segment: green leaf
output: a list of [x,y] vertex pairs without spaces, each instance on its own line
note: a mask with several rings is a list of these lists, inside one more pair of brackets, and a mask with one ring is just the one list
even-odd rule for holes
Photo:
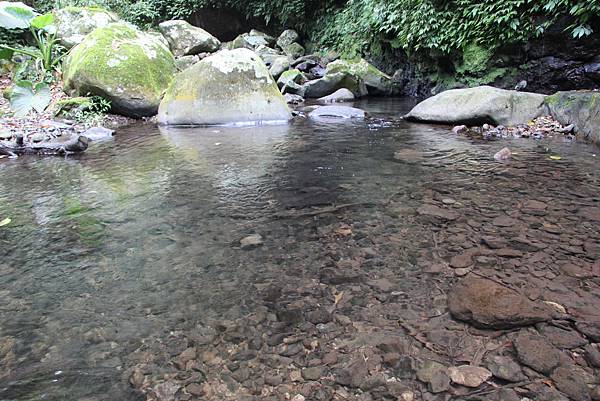
[[51,12],[46,14],[37,16],[30,21],[30,25],[34,28],[39,29],[45,29],[54,23],[54,16]]
[[35,85],[35,92],[31,81],[18,81],[15,85],[10,97],[10,103],[16,117],[23,117],[30,113],[33,110],[42,113],[51,101],[51,94],[49,86],[45,83],[39,83]]
[[20,2],[12,2],[0,1],[0,27],[7,29],[28,29],[31,21],[37,14],[34,9]]
[[11,60],[13,56],[14,52],[12,49],[9,49],[5,47],[1,47],[0,45],[0,59],[5,60]]

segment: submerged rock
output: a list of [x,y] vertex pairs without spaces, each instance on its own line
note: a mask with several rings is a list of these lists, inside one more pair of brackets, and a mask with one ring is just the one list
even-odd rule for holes
[[508,126],[524,124],[548,112],[544,102],[546,95],[505,90],[487,86],[482,86],[473,88],[448,90],[425,100],[413,108],[404,118],[409,121],[424,122],[458,125],[462,124],[471,125],[481,125],[485,123]]
[[174,57],[170,51],[162,42],[126,23],[112,23],[105,27],[97,29],[87,36],[84,41],[72,49],[64,64],[64,80],[65,90],[76,95],[97,95],[110,100],[113,112],[132,117],[142,117],[156,114],[161,97],[175,73],[176,69]]
[[265,65],[258,55],[247,49],[222,50],[203,60],[179,74],[168,89],[160,105],[158,120],[160,124],[171,125],[205,125],[239,123],[256,123],[270,121],[288,121],[291,115],[286,102]]
[[526,297],[491,280],[479,278],[470,277],[460,281],[452,287],[448,295],[448,305],[450,313],[455,318],[470,323],[479,328],[488,329],[504,329],[530,325],[550,320],[552,316],[551,312],[544,304],[532,302]]
[[194,55],[205,52],[213,52],[218,50],[221,44],[219,40],[203,29],[194,26],[183,20],[172,20],[163,22],[159,24],[159,30],[168,41],[171,51],[177,56]]
[[98,7],[77,7],[72,6],[53,11],[57,30],[56,35],[62,45],[69,49],[82,42],[87,35],[96,29],[104,27],[112,23],[120,20],[115,14]]

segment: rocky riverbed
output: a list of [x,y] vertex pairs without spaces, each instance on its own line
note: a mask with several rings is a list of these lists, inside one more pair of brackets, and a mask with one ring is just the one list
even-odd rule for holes
[[[321,123],[315,119],[297,120],[289,126],[148,131],[136,127],[114,138],[130,145],[115,155],[113,144],[92,147],[57,177],[57,158],[28,162],[27,177],[18,160],[2,162],[13,185],[4,196],[11,203],[33,206],[11,210],[12,223],[2,229],[3,257],[0,274],[5,303],[0,313],[6,324],[1,335],[2,399],[60,398],[65,392],[90,401],[114,399],[186,400],[598,400],[599,384],[599,304],[600,250],[597,148],[560,138],[479,140],[458,136],[444,127],[411,124],[389,117],[397,102],[356,104],[370,113],[372,119]],[[495,151],[510,145],[514,157],[502,163],[493,160]],[[29,249],[36,249],[36,262],[27,257]]]

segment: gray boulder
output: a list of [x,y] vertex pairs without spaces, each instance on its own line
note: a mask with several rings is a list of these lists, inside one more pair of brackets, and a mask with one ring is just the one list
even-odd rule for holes
[[275,49],[262,45],[260,45],[253,51],[260,56],[267,65],[271,65],[279,58],[284,57],[289,60],[289,58],[279,51]]
[[360,61],[337,60],[327,65],[327,73],[338,73],[340,72],[353,74],[361,78],[364,82],[370,95],[381,96],[390,96],[393,92],[393,79],[388,75],[380,71],[374,66],[363,59],[358,60]]
[[569,91],[567,92],[559,92],[546,98],[545,103],[548,107],[552,116],[557,120],[564,125],[574,124],[576,132],[585,138],[596,143],[600,143],[600,93],[591,91]]
[[272,76],[276,79],[277,79],[285,72],[290,68],[290,62],[289,58],[284,56],[280,56],[273,60],[273,61],[270,66],[270,72]]
[[57,30],[56,35],[62,45],[69,49],[82,42],[87,35],[97,28],[102,28],[113,22],[117,22],[119,19],[115,14],[97,7],[67,7],[53,11]]
[[284,47],[289,45],[299,40],[299,34],[294,30],[288,29],[281,33],[277,40],[277,45],[281,48],[283,49]]
[[255,29],[253,29],[249,32],[249,36],[257,37],[261,37],[267,44],[267,46],[271,46],[275,45],[276,41],[274,37],[262,32]]
[[368,92],[364,83],[360,78],[354,75],[345,73],[336,73],[334,74],[330,74],[318,79],[306,82],[303,86],[305,90],[305,94],[307,98],[319,98],[330,95],[336,91],[343,88],[349,89],[356,97],[361,97],[366,96]]
[[317,100],[318,103],[323,104],[343,102],[347,102],[355,100],[354,94],[349,90],[345,88],[341,88],[332,94],[318,99]]
[[176,56],[193,55],[205,52],[215,52],[220,48],[221,44],[219,40],[209,33],[202,29],[194,26],[183,20],[172,20],[163,22],[159,24],[159,30],[167,40],[172,51]]
[[366,114],[363,110],[356,108],[344,106],[322,106],[309,113],[309,118],[336,118],[349,119],[353,118],[360,119],[365,119]]
[[293,59],[299,58],[305,54],[305,50],[304,47],[299,44],[295,42],[288,45],[282,46],[282,50],[285,54]]
[[190,67],[200,61],[200,58],[196,55],[186,55],[188,56],[183,56],[176,58],[176,66],[178,70],[178,71],[182,71]]
[[268,121],[288,121],[291,117],[287,104],[263,61],[253,52],[247,49],[237,49],[233,50],[223,50],[204,59],[198,63],[177,75],[168,89],[160,105],[157,122],[164,125],[205,125],[246,123],[258,123]]
[[437,123],[455,125],[481,125],[487,123],[495,125],[513,126],[527,123],[531,120],[547,113],[547,108],[544,103],[546,95],[505,90],[487,86],[481,86],[473,88],[448,90],[425,100],[413,108],[404,118],[410,121]]

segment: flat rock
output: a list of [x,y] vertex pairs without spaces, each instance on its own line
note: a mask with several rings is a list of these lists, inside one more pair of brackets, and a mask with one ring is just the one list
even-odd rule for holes
[[448,374],[453,383],[468,387],[474,388],[478,387],[488,380],[492,377],[492,373],[485,368],[467,365],[456,367],[450,367],[448,370]]
[[516,350],[519,361],[534,370],[544,374],[549,374],[559,364],[561,355],[560,351],[552,345],[543,337],[539,335],[527,332],[521,332],[513,342]]
[[92,127],[85,131],[82,135],[93,141],[99,141],[109,139],[114,135],[115,131],[113,130],[102,127]]
[[418,208],[417,213],[420,215],[428,216],[450,221],[457,220],[460,216],[458,213],[452,210],[441,208],[437,206],[428,204],[425,204]]
[[551,378],[554,382],[559,390],[568,396],[571,400],[578,401],[590,401],[591,397],[587,385],[581,376],[567,367],[563,367],[559,367],[552,373]]
[[520,222],[519,221],[515,219],[508,216],[502,215],[504,216],[499,216],[493,219],[492,222],[493,225],[499,227],[511,227],[518,224]]
[[566,349],[571,349],[581,347],[587,344],[587,340],[582,337],[577,331],[571,330],[566,330],[558,327],[552,326],[544,326],[540,328],[541,334],[545,337],[555,346],[559,348]]
[[511,382],[518,382],[526,380],[527,378],[523,373],[520,365],[511,358],[506,356],[498,355],[487,357],[487,368],[491,371],[492,375],[500,379]]
[[330,118],[353,119],[365,119],[366,114],[363,110],[356,108],[345,106],[322,106],[309,113],[309,118]]
[[576,323],[576,328],[579,332],[583,334],[593,342],[600,342],[600,318],[598,317],[584,321],[580,321]]
[[240,242],[242,249],[251,249],[262,245],[263,243],[263,237],[259,234],[253,234],[251,235],[246,237],[240,240]]
[[504,329],[530,325],[550,320],[552,316],[551,311],[546,305],[531,301],[526,297],[493,281],[481,278],[467,277],[453,286],[448,295],[448,304],[450,312],[454,318],[470,323],[479,328],[488,329]]

